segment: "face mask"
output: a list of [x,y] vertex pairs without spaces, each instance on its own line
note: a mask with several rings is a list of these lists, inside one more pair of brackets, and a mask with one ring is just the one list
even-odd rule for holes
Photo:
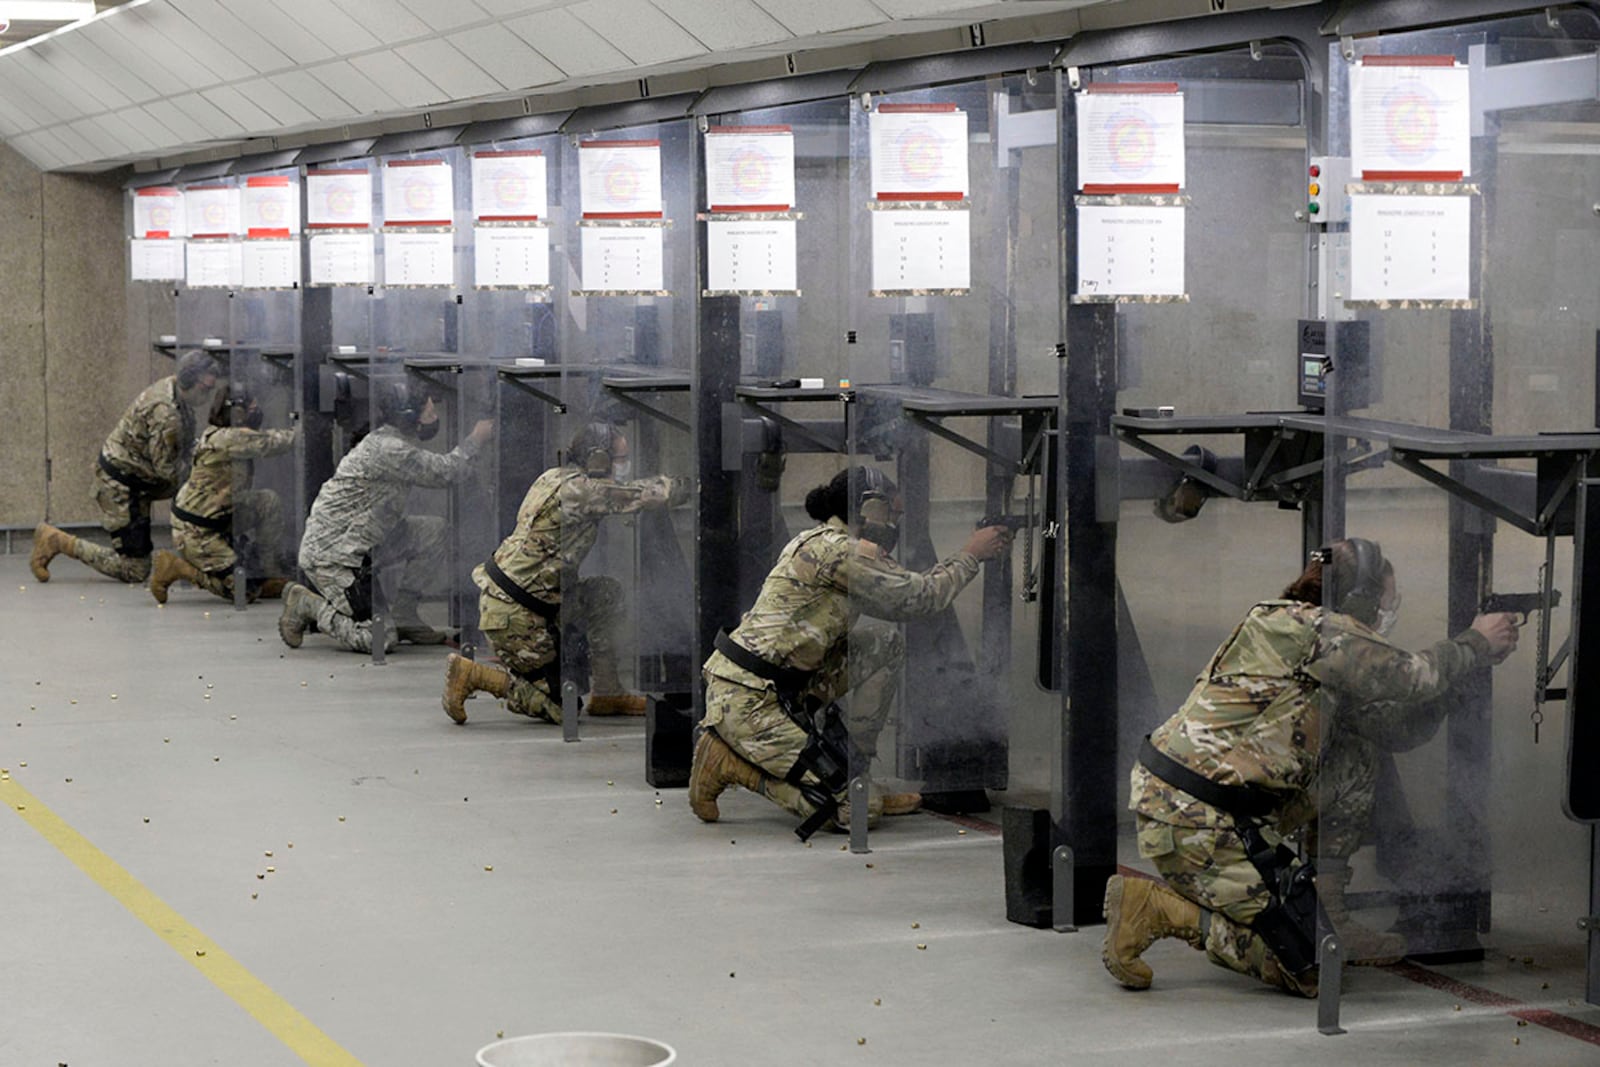
[[623,459],[613,463],[611,472],[613,480],[620,481],[626,481],[631,477],[632,469],[631,460]]
[[1400,597],[1397,592],[1390,607],[1380,607],[1378,613],[1374,628],[1380,635],[1387,636],[1392,630],[1397,620],[1400,603]]
[[437,419],[431,422],[419,423],[416,432],[416,436],[419,441],[428,441],[437,436],[440,428],[440,421]]

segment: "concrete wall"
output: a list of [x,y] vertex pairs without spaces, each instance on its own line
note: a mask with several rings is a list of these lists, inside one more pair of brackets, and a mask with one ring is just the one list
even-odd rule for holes
[[0,196],[7,209],[0,217],[0,274],[5,295],[0,304],[0,458],[0,526],[30,526],[45,516],[63,524],[96,520],[89,488],[91,467],[98,445],[132,394],[152,377],[150,358],[131,359],[126,306],[122,192],[119,182],[95,177],[40,173],[11,148],[0,144]]

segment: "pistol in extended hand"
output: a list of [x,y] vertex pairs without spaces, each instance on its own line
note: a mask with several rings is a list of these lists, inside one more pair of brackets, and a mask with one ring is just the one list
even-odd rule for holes
[[[1542,593],[1537,592],[1528,593],[1491,593],[1484,598],[1479,614],[1488,614],[1506,612],[1517,614],[1524,620],[1531,614],[1546,607]],[[1560,590],[1552,589],[1548,607],[1554,608],[1560,605],[1561,595]]]
[[986,516],[980,519],[975,525],[975,529],[982,529],[994,526],[1004,526],[1013,533],[1029,528],[1036,523],[1037,519],[1030,519],[1026,516],[1008,515],[1000,515],[996,516]]

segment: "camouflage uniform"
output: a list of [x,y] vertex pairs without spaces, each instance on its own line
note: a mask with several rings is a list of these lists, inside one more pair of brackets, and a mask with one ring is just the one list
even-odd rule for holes
[[[127,409],[103,445],[95,472],[95,501],[101,513],[102,527],[111,535],[112,549],[78,539],[75,556],[101,573],[127,583],[145,582],[151,570],[150,504],[173,497],[184,477],[196,435],[195,412],[180,398],[175,375],[162,378],[144,389]],[[117,471],[117,478],[106,471],[107,465]]]
[[[1467,673],[1489,663],[1489,643],[1473,629],[1416,654],[1400,649],[1354,618],[1296,601],[1269,601],[1256,605],[1214,656],[1181,709],[1151,735],[1155,747],[1184,766],[1222,785],[1261,787],[1282,795],[1283,801],[1261,830],[1272,844],[1305,829],[1310,854],[1345,860],[1358,849],[1372,809],[1380,754],[1416,746],[1432,735],[1450,707],[1443,694]],[[1137,813],[1138,847],[1177,892],[1212,912],[1204,947],[1212,962],[1304,996],[1316,995],[1316,970],[1295,979],[1250,925],[1271,902],[1269,891],[1249,858],[1233,817],[1183,792],[1136,763],[1131,778],[1130,809]]]
[[[416,594],[434,588],[445,563],[446,525],[441,517],[404,515],[408,496],[413,487],[442,488],[464,478],[479,447],[470,437],[446,455],[419,448],[391,424],[373,430],[342,459],[333,476],[321,488],[306,521],[298,556],[299,566],[326,602],[317,609],[317,627],[348,650],[371,652],[371,613],[359,611],[361,596],[352,605],[351,593],[365,557],[373,556],[375,566],[404,562],[399,590]],[[397,641],[391,629],[386,643],[390,648]]]
[[[280,454],[292,448],[298,436],[298,429],[257,430],[246,427],[208,426],[202,433],[195,454],[191,473],[174,501],[172,528],[174,546],[180,555],[201,572],[200,587],[226,599],[233,599],[233,570],[237,562],[235,531],[249,541],[250,569],[263,568],[263,573],[280,574],[283,527],[282,502],[273,490],[235,489],[235,463]],[[179,512],[230,523],[229,530],[219,530],[184,520]]]
[[[963,551],[921,573],[907,570],[870,543],[852,538],[846,525],[836,517],[791,539],[769,574],[756,601],[730,636],[734,642],[774,666],[815,673],[805,695],[825,705],[853,690],[846,723],[854,743],[870,757],[889,713],[895,692],[895,670],[904,658],[904,640],[896,627],[855,626],[860,613],[895,621],[942,611],[980,571],[977,558]],[[706,712],[702,725],[712,730],[738,754],[774,777],[762,794],[797,816],[808,818],[816,809],[798,787],[784,781],[808,741],[807,733],[780,708],[775,684],[738,666],[718,651],[704,665]]]
[[[614,657],[614,630],[622,609],[622,589],[614,579],[598,575],[575,580],[578,568],[595,544],[604,517],[681,503],[687,496],[688,482],[664,476],[622,482],[587,474],[575,465],[549,469],[533,483],[520,505],[514,530],[494,552],[493,561],[506,576],[537,599],[562,608],[564,588],[574,593],[558,623],[566,632],[585,632],[592,657]],[[510,711],[561,723],[560,699],[540,674],[556,657],[556,638],[547,619],[518,603],[489,577],[483,564],[471,576],[480,590],[479,626],[514,679],[506,699]]]

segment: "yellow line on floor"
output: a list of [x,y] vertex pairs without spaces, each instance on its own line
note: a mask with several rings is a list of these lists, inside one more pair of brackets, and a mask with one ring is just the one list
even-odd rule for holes
[[102,888],[311,1067],[361,1067],[360,1061],[344,1050],[293,1007],[116,863],[13,780],[0,774],[0,799]]

